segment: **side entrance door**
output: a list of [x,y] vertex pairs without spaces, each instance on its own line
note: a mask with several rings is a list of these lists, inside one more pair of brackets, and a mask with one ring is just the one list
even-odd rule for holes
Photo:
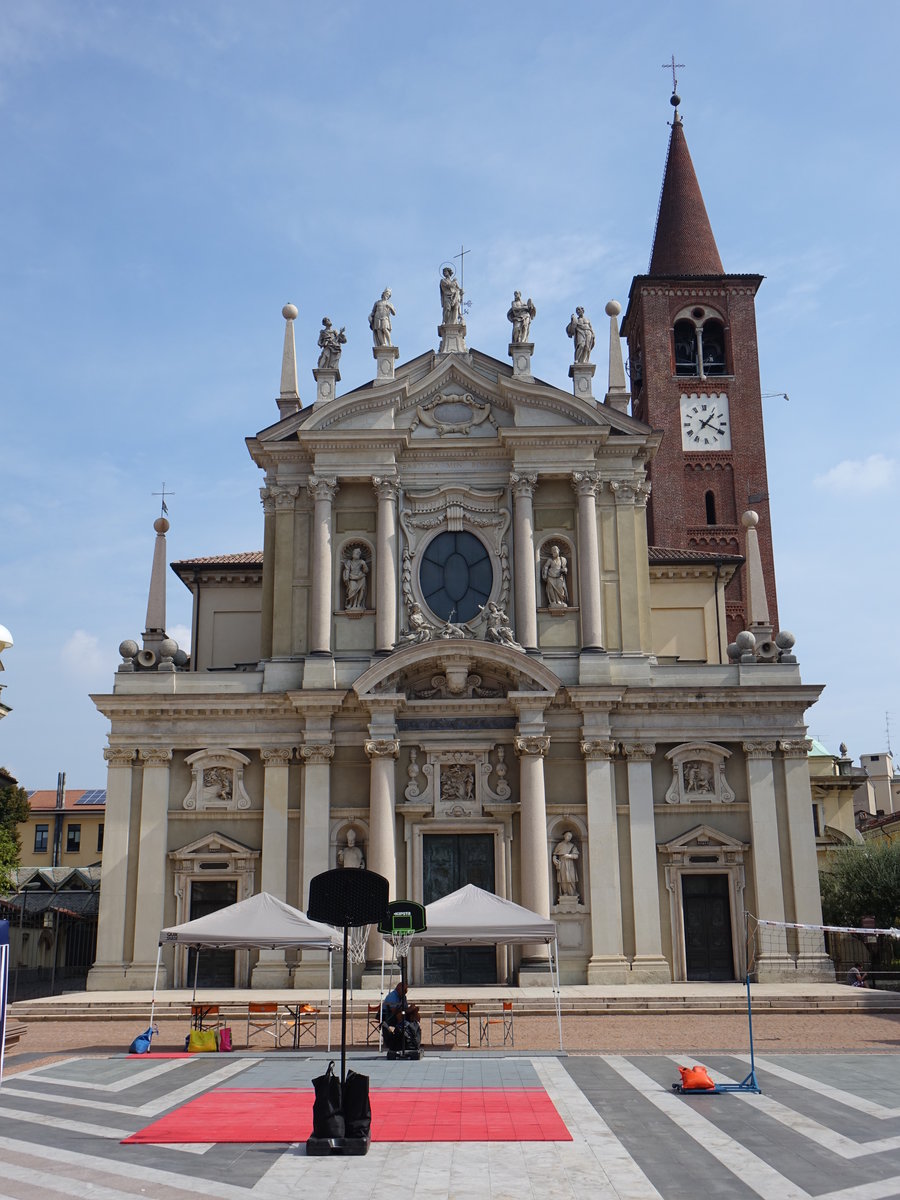
[[[424,904],[428,904],[470,883],[493,894],[495,885],[494,864],[494,837],[490,834],[437,834],[423,836]],[[425,950],[424,985],[430,986],[497,983],[495,946],[472,946],[468,947],[434,947]]]
[[682,879],[682,890],[687,979],[698,981],[722,981],[735,979],[734,966],[728,876],[724,874],[683,874]]
[[[195,920],[237,902],[237,880],[210,881],[204,880],[193,880],[191,884],[190,919]],[[200,951],[197,987],[235,987],[235,951],[207,948]],[[196,951],[190,947],[188,954],[188,968],[186,986],[193,987]]]

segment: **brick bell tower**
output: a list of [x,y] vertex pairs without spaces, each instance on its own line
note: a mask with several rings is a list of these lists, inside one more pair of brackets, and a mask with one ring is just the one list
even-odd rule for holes
[[[652,488],[648,513],[650,543],[659,547],[690,548],[711,554],[746,554],[742,513],[751,508],[760,515],[757,528],[769,618],[774,628],[778,628],[754,300],[763,276],[724,272],[685,137],[677,94],[672,95],[674,112],[649,271],[634,278],[621,331],[628,341],[634,416],[664,433],[662,444],[650,468]],[[746,569],[742,569],[725,589],[728,641],[748,626]]]

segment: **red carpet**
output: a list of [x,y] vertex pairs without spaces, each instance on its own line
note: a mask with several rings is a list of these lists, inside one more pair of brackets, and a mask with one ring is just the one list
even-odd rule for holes
[[[545,1091],[541,1088],[515,1089],[410,1088],[372,1090],[372,1141],[570,1141],[570,1134]],[[313,1089],[231,1089],[219,1088],[192,1101],[125,1139],[124,1144],[304,1142],[312,1131]]]

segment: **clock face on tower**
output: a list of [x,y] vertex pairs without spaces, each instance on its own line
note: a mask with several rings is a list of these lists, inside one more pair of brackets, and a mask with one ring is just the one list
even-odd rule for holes
[[682,393],[681,402],[682,445],[686,452],[731,451],[731,432],[728,399],[724,393],[698,397],[696,393],[689,396]]

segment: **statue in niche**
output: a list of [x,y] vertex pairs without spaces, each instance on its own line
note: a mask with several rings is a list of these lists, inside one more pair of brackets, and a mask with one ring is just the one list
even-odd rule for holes
[[233,772],[231,768],[225,767],[213,767],[203,770],[203,788],[202,799],[205,804],[230,803],[233,795]]
[[488,601],[487,605],[480,607],[486,621],[485,640],[519,650],[524,649],[516,640],[506,612],[493,601]]
[[356,844],[356,833],[351,827],[347,832],[345,846],[338,851],[337,858],[340,868],[361,869],[365,867],[365,860],[362,850]]
[[568,571],[567,558],[560,553],[559,545],[551,545],[550,554],[545,560],[542,566],[541,574],[545,587],[548,607],[568,607],[568,595],[566,578]]
[[712,794],[714,790],[711,764],[699,760],[692,760],[683,765],[683,774],[686,794],[696,794],[707,795]]
[[368,566],[362,555],[362,549],[358,546],[354,546],[350,552],[343,560],[342,578],[345,589],[345,610],[358,610],[365,609],[366,603]]
[[443,268],[440,284],[442,311],[442,321],[444,325],[455,325],[460,323],[463,292],[452,267],[448,266]]
[[574,363],[588,363],[590,359],[590,354],[595,344],[595,335],[591,322],[585,315],[584,308],[579,306],[571,318],[566,330],[569,337],[574,339]]
[[563,839],[554,847],[552,859],[557,875],[558,894],[559,898],[568,897],[578,898],[578,882],[577,863],[579,856],[579,850],[573,839],[573,833],[567,830],[564,834]]
[[375,347],[392,345],[391,338],[391,316],[396,315],[396,311],[390,302],[392,294],[390,288],[385,288],[380,299],[376,301],[368,319],[370,328],[372,330]]
[[343,346],[348,342],[344,326],[338,331],[334,330],[331,320],[327,317],[323,317],[322,322],[323,327],[318,336],[318,345],[321,351],[317,364],[318,368],[337,369],[339,364]]
[[511,340],[513,344],[523,344],[528,342],[531,321],[536,317],[536,309],[530,297],[526,302],[522,300],[521,291],[515,291],[507,316],[513,327]]

